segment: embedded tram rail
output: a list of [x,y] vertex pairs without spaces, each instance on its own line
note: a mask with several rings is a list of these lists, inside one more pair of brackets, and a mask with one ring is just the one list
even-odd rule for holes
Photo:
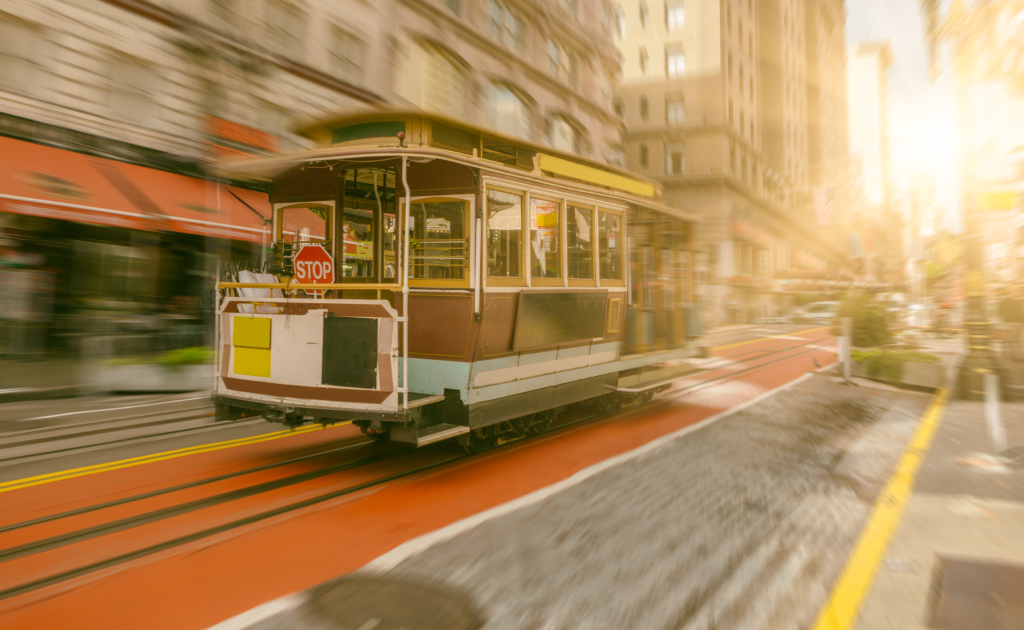
[[[0,565],[5,566],[0,583],[0,600],[8,599],[244,527],[378,487],[389,482],[442,468],[467,457],[453,454],[450,443],[419,450],[355,436],[341,445],[335,444],[280,461],[177,484],[160,489],[13,522],[0,522]],[[732,354],[729,365],[715,368],[684,378],[664,400],[664,404],[700,390],[822,349],[829,336],[820,334],[796,343],[782,339],[765,348]],[[580,404],[565,410],[549,439],[563,437],[589,426],[625,417],[621,414],[603,412],[600,406]],[[128,530],[134,532],[129,541],[104,538]],[[205,511],[204,516],[190,523],[182,519]],[[343,461],[320,461],[342,453]],[[199,497],[196,492],[216,492]],[[264,478],[275,473],[284,476]],[[227,505],[231,510],[216,510]],[[251,483],[238,485],[247,478]]]

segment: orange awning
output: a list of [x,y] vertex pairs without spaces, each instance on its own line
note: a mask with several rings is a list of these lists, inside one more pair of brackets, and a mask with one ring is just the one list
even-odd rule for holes
[[204,180],[12,139],[0,138],[0,212],[6,212],[143,230],[180,232],[222,238],[260,242],[263,238],[263,223],[259,215],[270,218],[271,210],[266,194],[222,185]]

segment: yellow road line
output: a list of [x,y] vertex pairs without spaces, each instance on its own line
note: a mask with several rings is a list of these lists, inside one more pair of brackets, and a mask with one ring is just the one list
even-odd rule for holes
[[[97,473],[120,469],[196,454],[220,450],[279,439],[323,429],[319,424],[309,427],[272,433],[174,450],[122,460],[62,471],[6,482],[0,484],[0,493],[9,491]],[[336,423],[333,427],[351,423],[347,421]]]
[[813,630],[847,630],[855,624],[864,599],[873,585],[878,567],[887,552],[892,537],[899,525],[905,506],[909,499],[920,466],[929,449],[947,401],[949,391],[941,389],[930,404],[911,440],[903,452],[893,474],[880,495],[848,561],[828,600],[819,613]]
[[832,328],[832,326],[826,326],[817,328],[810,329],[782,334],[776,336],[766,337],[711,348],[712,351],[726,349],[740,346],[767,340],[793,336]]

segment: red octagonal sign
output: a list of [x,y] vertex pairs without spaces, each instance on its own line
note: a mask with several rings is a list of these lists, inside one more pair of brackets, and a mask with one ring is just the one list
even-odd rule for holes
[[[301,248],[294,258],[293,264],[296,282],[302,284],[333,284],[335,279],[334,262],[332,257],[320,244],[307,244]],[[320,298],[324,293],[320,291],[313,291],[313,296]]]

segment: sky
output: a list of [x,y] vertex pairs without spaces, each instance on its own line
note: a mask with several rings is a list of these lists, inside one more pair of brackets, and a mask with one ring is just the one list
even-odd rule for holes
[[959,229],[958,175],[957,158],[959,144],[956,108],[949,76],[947,71],[933,83],[928,78],[928,61],[920,9],[918,0],[847,0],[847,18],[846,35],[848,52],[852,52],[859,42],[874,40],[889,40],[894,59],[889,78],[889,109],[890,151],[896,194],[904,195],[907,184],[915,177],[931,179],[937,187],[936,201],[941,207],[938,212],[955,231]]

